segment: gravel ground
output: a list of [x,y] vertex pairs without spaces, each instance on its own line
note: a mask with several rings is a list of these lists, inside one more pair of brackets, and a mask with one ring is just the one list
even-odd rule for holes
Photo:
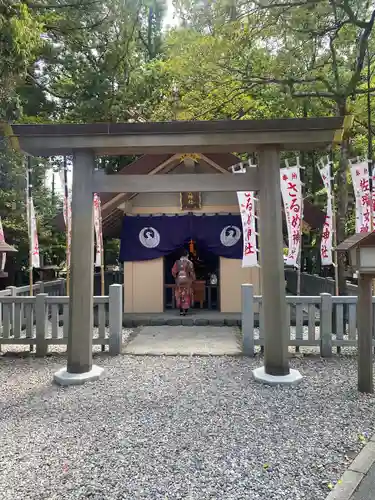
[[262,363],[262,359],[211,357],[140,357],[95,355],[95,363],[106,367],[106,375],[102,380],[79,387],[61,388],[51,384],[52,373],[66,361],[62,355],[42,359],[1,357],[0,363],[0,500],[68,499],[125,500],[145,499],[154,500],[275,500],[323,500],[328,492],[327,483],[339,478],[362,444],[359,433],[372,433],[375,397],[359,395],[356,390],[356,358],[336,356],[326,361],[313,357],[290,361],[306,378],[295,388],[266,387],[252,381],[251,370]]

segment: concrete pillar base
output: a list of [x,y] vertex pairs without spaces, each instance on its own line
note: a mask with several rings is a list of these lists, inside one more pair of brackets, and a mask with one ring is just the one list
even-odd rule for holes
[[303,377],[298,370],[290,369],[289,374],[285,375],[278,376],[274,376],[266,373],[264,367],[260,367],[253,370],[252,374],[255,381],[260,382],[267,385],[296,385],[302,381]]
[[94,364],[89,372],[79,373],[69,373],[66,368],[62,368],[54,374],[54,382],[62,386],[81,385],[88,381],[93,381],[97,380],[103,375],[104,369]]

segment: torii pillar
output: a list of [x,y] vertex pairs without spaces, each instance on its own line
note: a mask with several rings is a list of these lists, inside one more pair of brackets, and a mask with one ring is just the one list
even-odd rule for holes
[[87,381],[98,379],[103,372],[103,368],[92,364],[93,301],[94,234],[93,219],[93,177],[95,165],[95,156],[92,150],[75,150],[73,164],[72,215],[72,228],[70,269],[71,273],[69,296],[69,311],[68,352],[67,367],[59,370],[54,376],[54,380],[61,385],[75,385],[82,384]]
[[281,199],[280,174],[280,157],[279,150],[274,147],[258,150],[258,172],[260,184],[259,199],[259,216],[258,220],[260,239],[260,251],[262,303],[265,336],[264,355],[264,366],[254,370],[253,375],[255,380],[271,385],[285,384],[292,385],[299,383],[303,378],[298,371],[289,368],[288,357],[288,344],[287,339],[289,332],[289,325],[287,325],[283,250]]

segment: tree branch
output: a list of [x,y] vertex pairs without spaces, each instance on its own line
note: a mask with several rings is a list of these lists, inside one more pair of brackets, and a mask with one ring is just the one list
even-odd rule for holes
[[73,8],[77,8],[88,7],[96,4],[100,4],[103,3],[99,0],[86,1],[69,4],[53,4],[51,5],[47,4],[43,4],[33,3],[26,0],[23,0],[23,2],[29,9],[52,10],[56,9]]
[[363,21],[359,20],[350,6],[348,0],[343,0],[338,2],[337,1],[337,6],[341,8],[347,15],[351,23],[362,29],[366,29],[366,28],[368,24],[366,21]]
[[66,100],[72,99],[71,98],[71,96],[64,96],[52,91],[47,87],[38,81],[33,75],[30,71],[27,71],[27,76],[42,90],[59,99]]
[[366,51],[368,44],[368,40],[374,25],[375,19],[375,8],[372,12],[370,20],[365,26],[359,40],[358,48],[358,52],[355,65],[355,69],[349,82],[347,86],[346,93],[347,96],[353,94],[359,81],[361,74],[363,68]]
[[329,45],[332,58],[332,67],[337,91],[340,87],[340,81],[338,67],[337,56],[333,38],[330,35],[329,40]]

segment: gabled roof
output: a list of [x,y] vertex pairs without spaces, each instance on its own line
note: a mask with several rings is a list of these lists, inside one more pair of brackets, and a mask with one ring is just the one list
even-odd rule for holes
[[[102,204],[102,215],[103,237],[115,237],[119,236],[124,212],[118,207],[128,200],[137,195],[137,193],[99,193]],[[182,155],[170,154],[146,154],[120,169],[117,174],[123,175],[150,174],[155,171],[166,174],[170,172],[180,164]],[[223,172],[227,171],[241,160],[232,153],[201,153],[201,162],[210,165],[214,165]],[[321,229],[324,223],[325,215],[320,209],[306,200],[304,202],[304,221],[313,229]],[[56,225],[64,232],[64,221],[61,213],[56,218]]]
[[10,245],[5,242],[0,242],[0,253],[6,253],[17,252],[17,251],[14,247]]
[[336,251],[348,251],[357,246],[362,246],[360,247],[369,246],[375,246],[375,232],[368,233],[357,233],[348,237],[336,247]]

